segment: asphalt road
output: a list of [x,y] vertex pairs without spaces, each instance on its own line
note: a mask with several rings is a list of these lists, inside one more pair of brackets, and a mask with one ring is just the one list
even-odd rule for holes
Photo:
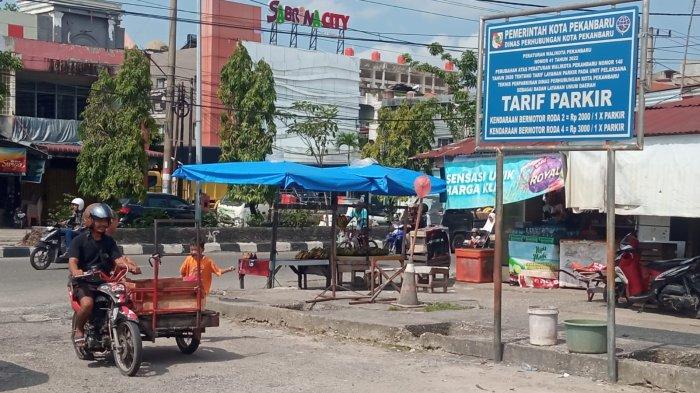
[[[259,325],[238,325],[222,319],[222,326],[208,331],[199,350],[191,356],[179,354],[173,339],[160,339],[155,343],[145,343],[144,363],[138,375],[132,378],[122,377],[110,361],[82,362],[75,357],[69,339],[69,308],[66,297],[67,270],[61,265],[42,271],[34,271],[24,259],[0,259],[0,391],[61,392],[74,391],[161,392],[317,392],[322,391],[345,392],[369,391],[388,392],[602,392],[637,392],[644,389],[639,387],[613,386],[588,379],[522,370],[518,368],[490,364],[474,358],[463,358],[439,352],[406,351],[402,349],[336,340],[330,337],[309,336]],[[164,275],[176,274],[181,258],[166,258],[163,264]],[[214,258],[226,267],[226,260],[236,260],[233,254],[216,254]],[[238,277],[234,275],[214,282],[221,287],[229,286]],[[286,272],[281,281],[295,283],[295,277]],[[262,285],[265,279],[252,277],[251,285]],[[146,265],[145,258],[135,258],[139,264]]]

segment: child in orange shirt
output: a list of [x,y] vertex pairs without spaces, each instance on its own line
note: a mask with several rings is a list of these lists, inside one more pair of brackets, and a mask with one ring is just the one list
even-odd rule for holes
[[184,261],[180,269],[181,276],[188,281],[197,281],[197,261],[200,260],[201,276],[204,295],[205,300],[210,291],[212,282],[212,275],[215,274],[218,276],[232,271],[236,268],[232,267],[223,270],[217,266],[215,262],[210,258],[203,255],[204,247],[204,242],[197,243],[195,239],[190,246],[190,255]]

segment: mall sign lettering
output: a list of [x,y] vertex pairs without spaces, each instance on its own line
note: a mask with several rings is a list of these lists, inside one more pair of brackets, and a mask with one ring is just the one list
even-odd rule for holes
[[340,29],[344,30],[348,29],[348,25],[350,16],[331,12],[325,12],[322,14],[317,10],[310,10],[303,7],[283,6],[278,0],[274,0],[269,3],[270,14],[267,17],[267,22],[281,24],[285,22],[295,23],[317,28],[321,27],[325,28]]

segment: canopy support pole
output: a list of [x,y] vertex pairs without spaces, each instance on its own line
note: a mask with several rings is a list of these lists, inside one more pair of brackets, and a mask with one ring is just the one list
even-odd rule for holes
[[272,207],[272,230],[271,241],[269,274],[267,286],[268,289],[274,287],[275,275],[276,271],[277,247],[277,240],[279,220],[279,208],[278,204],[279,194],[279,190],[275,194],[274,201]]
[[336,255],[337,251],[337,222],[338,202],[336,193],[331,193],[331,212],[332,216],[331,221],[331,243],[329,259],[330,265],[331,277],[332,295],[334,299],[336,297],[337,279],[337,259]]
[[[337,192],[331,192],[331,212],[332,216],[331,223],[331,245],[329,255],[329,260],[331,279],[331,286],[326,289],[312,300],[307,301],[307,303],[312,303],[312,308],[315,303],[328,301],[345,299],[354,300],[364,299],[371,296],[363,295],[337,284],[338,283],[337,246],[337,223],[338,203]],[[336,293],[339,287],[347,291],[356,293],[359,296],[350,296],[338,297]],[[333,294],[330,296],[324,295],[329,291]]]

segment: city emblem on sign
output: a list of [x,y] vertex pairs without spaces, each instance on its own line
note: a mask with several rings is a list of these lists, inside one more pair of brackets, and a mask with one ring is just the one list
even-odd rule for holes
[[503,47],[504,43],[504,37],[503,32],[493,32],[491,41],[494,49],[499,49]]
[[616,22],[616,28],[621,34],[625,34],[629,29],[632,23],[630,18],[626,15],[623,15],[618,18]]

